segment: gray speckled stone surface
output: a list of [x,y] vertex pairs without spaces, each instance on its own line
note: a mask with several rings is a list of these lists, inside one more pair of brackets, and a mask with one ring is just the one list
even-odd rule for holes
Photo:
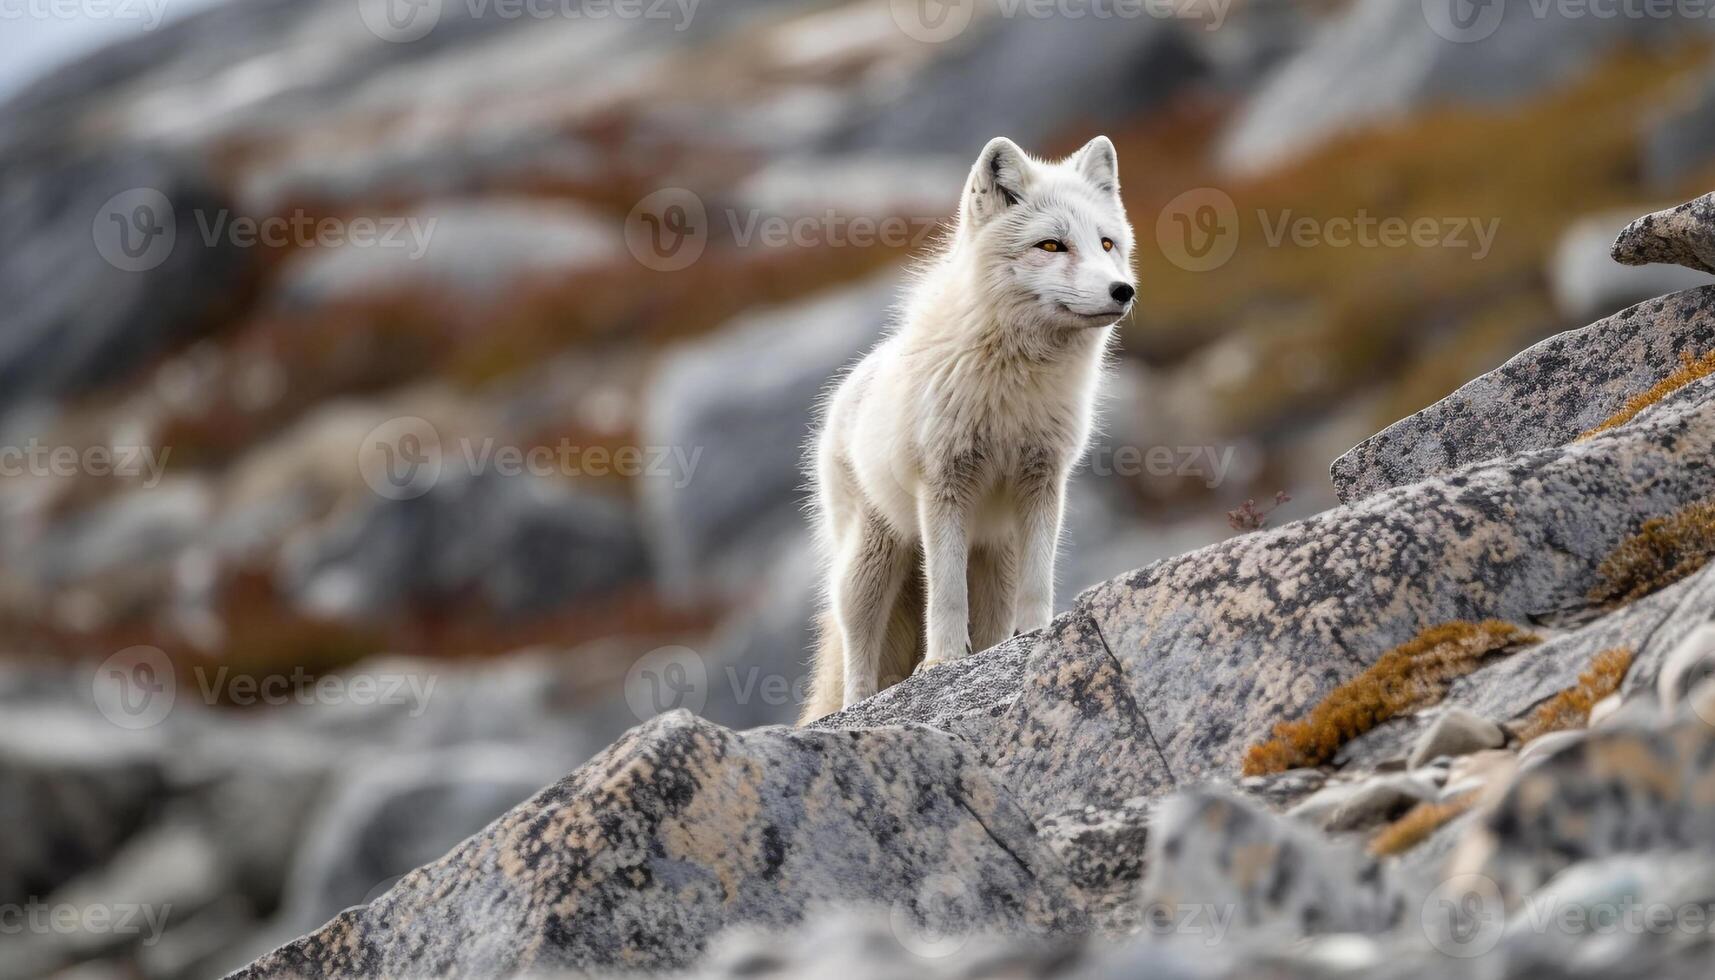
[[1706,273],[1715,273],[1715,194],[1708,194],[1675,207],[1640,217],[1623,229],[1613,245],[1612,256],[1619,263],[1635,266],[1660,263],[1680,265]]
[[924,878],[943,874],[960,885],[974,923],[997,929],[1077,932],[1082,922],[1073,887],[1029,820],[956,738],[925,728],[835,732],[764,729],[739,735],[677,711],[640,727],[575,773],[517,808],[440,860],[410,873],[381,899],[341,914],[321,930],[257,961],[239,977],[491,975],[589,966],[668,967],[689,963],[720,928],[737,925],[787,927],[821,904],[895,906],[911,901]]
[[1632,395],[1646,390],[1680,366],[1680,353],[1697,355],[1715,348],[1715,287],[1700,287],[1639,304],[1590,325],[1544,340],[1423,410],[1362,441],[1332,464],[1330,474],[1339,498],[1350,503],[1394,487],[1449,473],[1461,466],[1527,450],[1562,446],[1612,415]]

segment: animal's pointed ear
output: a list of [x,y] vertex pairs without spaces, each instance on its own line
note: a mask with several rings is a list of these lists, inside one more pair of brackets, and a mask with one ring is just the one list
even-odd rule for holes
[[1099,189],[1117,195],[1119,191],[1116,150],[1107,136],[1101,135],[1091,140],[1073,156],[1072,161],[1078,172]]
[[1026,154],[1012,141],[1003,137],[996,137],[987,144],[979,156],[970,173],[961,203],[961,224],[978,228],[1007,209],[1018,204],[1028,190],[1034,165]]

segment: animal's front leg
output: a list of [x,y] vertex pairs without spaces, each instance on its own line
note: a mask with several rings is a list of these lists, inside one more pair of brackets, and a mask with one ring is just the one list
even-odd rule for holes
[[1019,516],[1023,546],[1020,577],[1017,626],[1024,632],[1048,625],[1053,615],[1055,568],[1063,512],[1064,478],[1057,467],[1045,460],[1025,475],[1019,486]]
[[928,666],[957,659],[970,652],[968,590],[966,578],[968,543],[964,509],[960,501],[950,495],[927,493],[919,500],[919,518],[924,554],[927,603],[927,643],[924,665]]

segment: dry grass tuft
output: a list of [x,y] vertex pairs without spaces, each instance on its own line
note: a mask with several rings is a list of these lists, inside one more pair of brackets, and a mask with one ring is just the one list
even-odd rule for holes
[[1478,791],[1470,791],[1447,801],[1419,803],[1401,817],[1377,832],[1370,842],[1369,850],[1372,855],[1382,857],[1399,855],[1420,844],[1443,825],[1472,809],[1480,795]]
[[1618,690],[1632,663],[1634,652],[1626,648],[1616,648],[1597,653],[1587,670],[1580,674],[1577,684],[1556,694],[1540,705],[1518,728],[1517,734],[1521,743],[1527,743],[1548,733],[1586,727],[1593,706]]
[[1326,763],[1345,742],[1402,713],[1438,702],[1453,679],[1473,671],[1488,655],[1509,647],[1536,643],[1539,638],[1503,621],[1490,620],[1479,623],[1456,621],[1425,629],[1411,640],[1387,652],[1361,674],[1333,690],[1301,720],[1277,723],[1270,739],[1252,746],[1246,754],[1242,772],[1249,777]]
[[1583,441],[1626,424],[1646,409],[1656,404],[1671,394],[1697,380],[1715,373],[1715,349],[1697,358],[1687,352],[1680,352],[1681,366],[1659,382],[1644,392],[1634,395],[1625,402],[1619,410],[1595,427],[1580,434],[1575,441]]
[[1603,607],[1619,606],[1658,591],[1699,571],[1715,553],[1715,499],[1689,505],[1672,514],[1647,520],[1637,533],[1621,542],[1598,567],[1599,582],[1589,593],[1590,602]]

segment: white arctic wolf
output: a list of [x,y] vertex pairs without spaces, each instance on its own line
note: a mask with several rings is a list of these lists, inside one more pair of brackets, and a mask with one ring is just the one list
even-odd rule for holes
[[858,702],[923,666],[953,660],[1050,621],[1065,484],[1089,434],[1099,375],[1115,322],[1128,312],[1136,292],[1131,264],[1132,234],[1119,195],[1114,146],[1099,136],[1063,162],[1039,163],[1003,137],[988,143],[966,181],[955,226],[944,248],[926,264],[903,304],[898,327],[843,378],[829,400],[812,457],[815,520],[827,571],[826,605],[805,722]]

